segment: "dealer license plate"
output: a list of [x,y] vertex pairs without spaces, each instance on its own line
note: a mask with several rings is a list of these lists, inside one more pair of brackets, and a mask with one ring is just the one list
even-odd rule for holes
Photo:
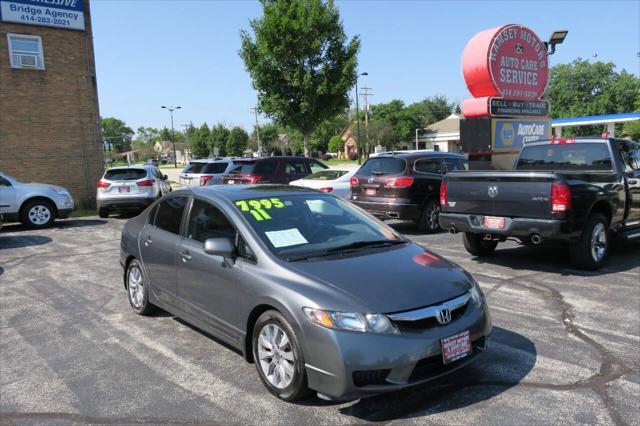
[[464,332],[442,339],[441,340],[443,363],[446,364],[459,360],[468,356],[472,353],[472,350],[469,332],[468,330],[464,331]]
[[497,217],[485,216],[483,220],[483,223],[484,227],[494,229],[504,229],[505,227],[505,218],[503,217]]
[[376,189],[365,189],[365,194],[368,195],[372,195],[372,196],[376,195],[377,192]]
[[119,192],[122,193],[126,193],[130,192],[130,188],[127,186],[121,186],[123,187],[119,187]]

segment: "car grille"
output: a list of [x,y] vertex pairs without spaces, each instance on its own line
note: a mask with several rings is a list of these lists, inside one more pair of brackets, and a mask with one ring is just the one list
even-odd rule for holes
[[417,363],[409,378],[409,383],[424,380],[438,376],[454,369],[460,364],[468,361],[486,349],[486,340],[484,336],[472,342],[472,353],[468,356],[448,364],[444,364],[442,358],[441,354],[422,359]]
[[451,315],[450,321],[442,324],[448,324],[463,316],[469,304],[470,298],[470,294],[466,293],[462,295],[437,305],[433,305],[414,310],[387,314],[387,316],[401,332],[418,332],[422,330],[435,327],[440,325],[438,318],[439,312],[445,308],[449,310]]

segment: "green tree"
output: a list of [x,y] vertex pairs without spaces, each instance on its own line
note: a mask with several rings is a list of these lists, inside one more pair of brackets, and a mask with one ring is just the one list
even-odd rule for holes
[[322,122],[314,131],[311,136],[310,148],[314,151],[326,152],[328,149],[328,143],[333,136],[338,135],[342,132],[349,122],[348,113],[345,111]]
[[267,154],[273,151],[278,141],[278,136],[280,132],[279,127],[275,124],[271,123],[267,123],[260,127],[260,138],[262,146],[263,153]]
[[241,156],[246,148],[248,143],[249,137],[246,131],[241,128],[236,126],[230,130],[226,143],[226,151],[227,155],[234,156]]
[[296,129],[302,133],[305,155],[309,155],[309,140],[312,133],[320,123],[346,109],[349,103],[348,92],[355,82],[356,76],[357,58],[360,42],[357,36],[348,41],[340,20],[339,13],[332,0],[261,0],[263,8],[263,17],[249,21],[253,36],[243,30],[241,34],[242,45],[239,53],[258,93],[259,109],[278,124]]
[[435,95],[435,96],[427,98],[421,102],[423,106],[424,120],[424,124],[428,125],[444,119],[453,113],[456,107],[455,103],[449,101],[447,97],[443,95]]
[[131,148],[131,143],[134,132],[130,127],[126,126],[125,122],[119,119],[112,117],[107,117],[105,118],[101,118],[101,128],[102,138],[109,143],[113,144],[114,151],[119,152],[129,151]]
[[384,147],[388,150],[392,150],[395,146],[395,134],[392,126],[388,122],[381,120],[371,120],[369,123],[368,133],[370,149],[373,150],[377,144]]
[[135,142],[147,144],[152,144],[156,142],[156,141],[160,139],[160,131],[156,128],[140,126],[136,131],[136,135]]
[[192,136],[190,140],[190,146],[191,152],[194,157],[204,157],[209,156],[210,152],[209,150],[210,132],[208,125],[204,122],[199,128],[194,131]]
[[332,137],[329,141],[328,146],[328,151],[333,153],[337,153],[342,151],[344,146],[344,142],[341,137],[341,136],[337,135]]
[[211,128],[209,143],[210,143],[209,149],[211,153],[214,153],[214,149],[218,147],[218,155],[222,156],[226,155],[226,146],[230,131],[224,124],[219,123]]
[[[638,108],[640,100],[640,79],[623,70],[618,74],[613,63],[591,62],[579,58],[568,64],[558,64],[551,68],[548,95],[551,107],[551,117],[556,118],[630,112]],[[604,128],[596,126],[584,126],[566,130],[566,135],[587,135],[600,134]]]

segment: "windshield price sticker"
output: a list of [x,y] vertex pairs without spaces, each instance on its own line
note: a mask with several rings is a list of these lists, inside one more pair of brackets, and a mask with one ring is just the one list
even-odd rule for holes
[[279,198],[272,198],[266,199],[241,200],[234,203],[242,212],[251,214],[257,221],[270,220],[272,219],[266,210],[283,208],[286,206]]

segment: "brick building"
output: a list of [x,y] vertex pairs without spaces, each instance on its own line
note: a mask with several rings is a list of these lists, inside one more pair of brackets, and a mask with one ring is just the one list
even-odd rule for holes
[[89,5],[89,0],[0,0],[0,170],[22,181],[32,181],[55,184],[67,187],[79,205],[92,205],[95,200],[95,184],[103,171],[103,157],[100,133],[96,77]]

